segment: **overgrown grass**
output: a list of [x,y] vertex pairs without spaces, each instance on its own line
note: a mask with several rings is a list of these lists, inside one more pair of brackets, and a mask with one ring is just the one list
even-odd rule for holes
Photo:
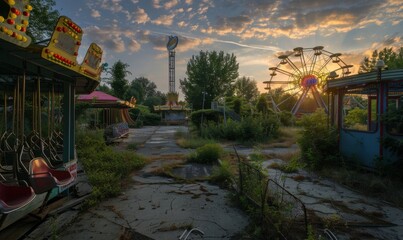
[[224,151],[222,147],[218,144],[212,143],[211,144],[207,144],[203,146],[198,148],[192,153],[188,156],[188,160],[192,162],[203,163],[213,163],[217,162],[219,158],[223,155]]
[[126,148],[128,150],[129,150],[133,151],[138,149],[138,144],[136,143],[129,143]]
[[224,160],[220,162],[218,166],[214,166],[212,173],[210,177],[210,181],[224,187],[226,187],[230,186],[231,182],[232,178],[233,180],[235,170],[234,169],[230,162],[226,160]]
[[181,131],[177,131],[175,134],[176,142],[180,147],[185,148],[195,149],[199,147],[201,147],[207,144],[211,144],[216,142],[215,141],[211,139],[207,139],[196,136],[194,134],[190,133],[186,133]]
[[77,152],[79,160],[82,162],[88,178],[93,188],[91,196],[86,203],[88,207],[93,206],[105,199],[116,196],[121,192],[122,184],[132,171],[141,167],[145,164],[145,158],[128,151],[122,151],[116,152],[113,148],[106,145],[103,139],[103,132],[99,130],[95,131],[86,130],[77,132]]
[[298,136],[300,135],[301,128],[297,127],[280,127],[279,130],[278,137],[273,139],[270,139],[268,145],[269,147],[280,148],[288,148],[297,143]]
[[279,122],[275,115],[256,115],[244,117],[240,122],[229,119],[226,123],[222,123],[217,121],[205,121],[208,123],[200,129],[200,134],[203,138],[227,140],[240,142],[246,144],[252,144],[260,142],[265,142],[269,139],[276,138],[278,134]]

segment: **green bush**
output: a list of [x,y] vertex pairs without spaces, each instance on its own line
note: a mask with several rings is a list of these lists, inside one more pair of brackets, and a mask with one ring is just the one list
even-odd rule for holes
[[121,189],[122,180],[126,179],[133,170],[143,166],[145,162],[145,158],[128,151],[116,151],[111,147],[106,145],[103,139],[103,130],[92,131],[88,130],[84,131],[77,131],[76,144],[77,142],[77,154],[80,162],[82,162],[93,190],[91,197],[87,202],[87,205],[91,206],[106,198],[116,196],[120,193]]
[[192,112],[190,116],[190,121],[191,119],[192,124],[198,128],[200,128],[200,127],[202,116],[203,114],[203,123],[207,123],[211,121],[218,123],[220,118],[221,113],[210,109],[203,109],[205,110],[200,110]]
[[295,119],[294,115],[290,112],[286,111],[282,111],[282,112],[277,113],[280,119],[281,124],[284,126],[293,126],[295,123]]
[[328,126],[327,121],[327,115],[321,108],[315,112],[309,115],[304,115],[299,122],[303,129],[300,136],[297,141],[300,147],[301,151],[301,157],[303,161],[307,164],[307,167],[314,169],[319,169],[330,164],[338,163],[339,155],[338,148],[337,135],[337,131],[334,127]]
[[225,161],[221,161],[219,166],[214,166],[213,169],[210,179],[211,182],[221,184],[219,185],[228,186],[231,182],[232,177],[233,179],[233,174],[232,170],[231,165],[229,162],[224,160]]
[[275,116],[276,115],[257,115],[243,118],[241,122],[233,121],[229,119],[226,124],[224,123],[209,122],[204,128],[200,130],[200,135],[205,138],[209,138],[230,140],[234,140],[242,142],[260,142],[265,141],[271,138],[278,136],[279,122]]
[[200,163],[210,163],[217,162],[224,152],[222,147],[218,144],[212,143],[211,144],[207,144],[203,146],[196,149],[196,151],[189,155],[189,161]]
[[161,120],[161,116],[159,114],[151,113],[146,113],[148,114],[143,114],[141,118],[143,122],[144,125],[151,126],[155,126],[160,124]]

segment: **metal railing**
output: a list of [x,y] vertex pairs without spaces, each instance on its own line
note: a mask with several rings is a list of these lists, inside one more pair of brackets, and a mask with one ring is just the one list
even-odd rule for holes
[[308,230],[308,224],[306,208],[302,201],[279,184],[273,180],[269,178],[269,176],[262,172],[259,167],[245,161],[242,161],[234,145],[234,149],[238,162],[238,179],[235,181],[240,195],[245,196],[257,209],[261,223],[262,230],[264,231],[267,239],[303,239],[307,236]]

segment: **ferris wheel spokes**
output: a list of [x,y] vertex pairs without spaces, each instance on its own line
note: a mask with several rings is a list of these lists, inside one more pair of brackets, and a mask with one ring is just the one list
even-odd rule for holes
[[[304,103],[307,98],[312,98],[313,102],[307,100],[307,107],[311,110],[310,104],[316,105],[316,107],[322,108],[328,111],[327,105],[321,95],[322,87],[326,82],[327,79],[332,79],[338,76],[345,76],[351,73],[350,70],[353,65],[347,65],[340,57],[342,53],[332,53],[325,50],[323,46],[318,46],[311,48],[296,47],[289,53],[278,56],[279,61],[276,67],[269,68],[270,72],[270,76],[269,81],[264,81],[267,85],[266,89],[273,95],[274,100],[281,102],[276,105],[280,109],[289,109],[295,116],[300,110],[302,105],[305,110]],[[278,93],[290,92],[286,95],[287,99],[274,97],[277,92],[272,92],[270,85],[281,87],[287,84],[287,90]],[[291,104],[283,104],[288,100],[294,102]],[[279,76],[278,81],[276,77],[280,72],[283,76]],[[283,79],[285,75],[289,80]],[[336,68],[336,70],[331,70]]]

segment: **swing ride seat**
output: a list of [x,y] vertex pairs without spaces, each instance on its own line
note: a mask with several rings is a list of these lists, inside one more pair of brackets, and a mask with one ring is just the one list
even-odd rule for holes
[[12,185],[8,185],[4,183],[0,182],[0,213],[5,214],[7,214],[17,210],[25,206],[31,202],[35,197],[34,190],[30,187],[26,186]]
[[70,172],[63,170],[59,170],[51,169],[43,158],[38,157],[31,160],[29,168],[29,174],[33,176],[35,176],[39,174],[45,174],[49,173],[53,178],[57,186],[60,187],[66,186],[74,181],[74,177],[70,174]]

